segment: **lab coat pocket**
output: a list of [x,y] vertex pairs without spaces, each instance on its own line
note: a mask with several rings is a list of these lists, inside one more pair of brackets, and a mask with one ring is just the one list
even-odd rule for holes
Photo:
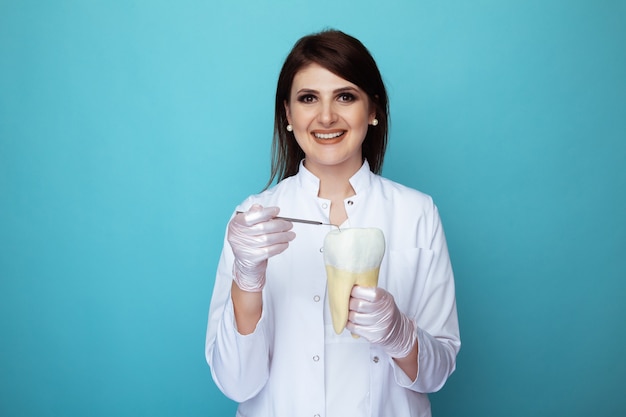
[[394,296],[395,301],[399,308],[407,314],[410,314],[416,311],[418,301],[424,289],[434,257],[434,251],[429,249],[419,248],[409,248],[411,249],[393,250],[389,250],[388,255],[383,262],[379,282],[379,286],[383,287]]

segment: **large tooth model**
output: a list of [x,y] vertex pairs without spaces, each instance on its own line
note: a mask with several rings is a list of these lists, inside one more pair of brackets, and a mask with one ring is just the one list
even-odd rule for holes
[[324,259],[327,275],[328,293],[331,316],[335,332],[339,334],[343,331],[348,319],[350,294],[353,286],[357,285],[369,287],[377,287],[379,271],[385,248],[385,242],[383,232],[376,228],[348,228],[340,230],[334,230],[328,233],[324,241]]

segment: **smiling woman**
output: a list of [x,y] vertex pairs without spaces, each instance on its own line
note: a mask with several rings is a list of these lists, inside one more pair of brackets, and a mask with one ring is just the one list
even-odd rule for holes
[[[361,149],[368,130],[368,125],[372,125],[376,115],[374,108],[367,95],[358,87],[317,64],[310,64],[298,72],[294,78],[289,100],[285,101],[286,116],[296,141],[306,156],[304,163],[307,169],[319,178],[326,176],[350,176],[360,168],[363,162]],[[325,196],[323,189],[319,196],[332,198],[332,195]],[[349,197],[341,194],[340,198]]]
[[[437,208],[429,196],[379,176],[387,143],[388,117],[387,96],[381,75],[369,52],[357,39],[338,31],[328,31],[304,37],[297,42],[283,65],[276,92],[272,171],[270,180],[279,179],[276,185],[240,203],[229,223],[212,297],[206,341],[206,356],[215,382],[225,395],[240,403],[238,415],[271,416],[304,415],[347,416],[431,416],[428,394],[441,388],[455,368],[460,342],[452,268]],[[379,247],[382,261],[366,271],[378,279],[356,279],[364,271],[349,269],[328,275],[323,254],[330,223],[340,226],[342,237],[364,228],[373,232],[357,236],[377,236],[376,241],[351,240],[338,251],[333,264],[354,265],[371,264],[371,253],[358,248]],[[331,275],[352,277],[347,287],[326,284]],[[320,220],[317,226],[289,221],[289,217]],[[337,302],[337,287],[345,296],[346,305]],[[336,311],[343,311],[338,321]]]
[[[268,185],[276,178],[278,181],[298,173],[300,162],[306,155],[294,140],[287,127],[290,123],[287,116],[288,105],[294,101],[293,92],[299,93],[299,88],[293,86],[297,78],[302,78],[304,70],[318,68],[320,77],[326,70],[326,76],[333,75],[338,78],[333,80],[339,89],[347,88],[349,91],[335,91],[336,99],[350,101],[349,95],[368,102],[370,107],[369,112],[376,114],[376,121],[371,122],[379,127],[367,131],[362,147],[363,155],[370,165],[372,172],[380,174],[387,144],[388,124],[388,97],[382,78],[376,63],[371,55],[359,40],[337,31],[326,31],[322,36],[316,35],[306,36],[298,41],[284,63],[279,77],[276,91],[275,106],[274,134],[271,178]],[[313,91],[301,91],[302,96],[296,95],[299,99],[309,101],[315,100],[320,92],[313,89]]]

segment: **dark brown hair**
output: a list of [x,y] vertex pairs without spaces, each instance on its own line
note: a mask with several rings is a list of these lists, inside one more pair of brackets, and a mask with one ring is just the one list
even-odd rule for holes
[[356,85],[364,91],[375,108],[378,125],[369,128],[362,146],[362,156],[369,161],[371,171],[378,174],[381,172],[387,143],[389,119],[387,94],[382,78],[375,61],[370,53],[359,40],[338,30],[327,30],[309,35],[298,40],[284,62],[278,80],[275,101],[275,114],[274,133],[272,146],[271,174],[266,189],[275,178],[279,181],[297,173],[300,162],[305,156],[295,139],[294,135],[286,130],[287,118],[284,103],[289,100],[291,89],[295,75],[304,67],[313,63],[320,65],[336,75]]

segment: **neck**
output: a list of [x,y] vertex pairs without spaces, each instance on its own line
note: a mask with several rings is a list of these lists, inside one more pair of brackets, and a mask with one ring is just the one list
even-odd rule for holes
[[335,178],[331,181],[324,181],[320,178],[320,186],[318,194],[319,197],[333,201],[341,201],[356,194],[352,186],[348,180],[344,181],[337,181]]
[[351,196],[355,195],[355,191],[352,186],[349,180],[362,166],[355,167],[335,166],[328,166],[322,167],[310,166],[305,161],[305,167],[315,175],[319,180],[320,185],[318,195],[319,197],[331,200],[342,200]]
[[333,173],[325,169],[319,177],[319,187],[318,196],[331,201],[330,205],[329,220],[331,224],[341,225],[347,220],[348,216],[343,202],[349,197],[354,196],[356,193],[349,180],[353,174],[348,174],[340,172]]

